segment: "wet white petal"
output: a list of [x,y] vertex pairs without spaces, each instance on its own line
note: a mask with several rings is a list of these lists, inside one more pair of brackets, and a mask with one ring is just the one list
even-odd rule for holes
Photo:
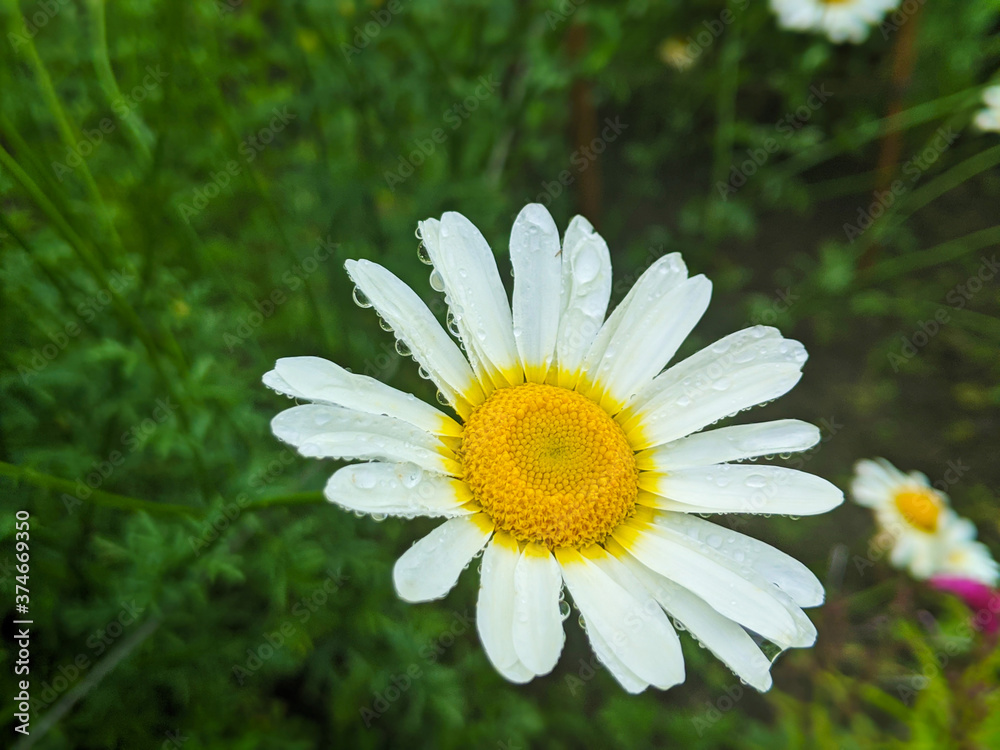
[[436,271],[441,277],[452,316],[480,379],[497,387],[516,385],[524,379],[514,337],[511,310],[493,253],[482,234],[466,217],[454,212],[445,212],[440,222],[429,220],[420,223],[420,230]]
[[770,670],[771,663],[744,628],[732,620],[720,614],[703,600],[688,590],[651,570],[630,555],[612,539],[607,548],[627,565],[629,569],[646,587],[660,605],[696,639],[722,661],[742,679],[759,691],[767,691],[772,685]]
[[709,545],[696,543],[684,535],[665,527],[641,523],[633,519],[619,527],[614,533],[615,540],[642,563],[654,571],[695,593],[721,614],[745,626],[783,648],[810,645],[815,641],[815,627],[790,598],[749,567],[734,563]]
[[764,423],[726,427],[694,434],[649,450],[641,451],[636,457],[637,465],[640,470],[665,471],[703,466],[763,456],[803,451],[820,442],[820,430],[814,426],[798,420],[780,420]]
[[610,297],[612,285],[612,272],[609,248],[604,240],[582,216],[576,216],[570,223],[563,239],[562,252],[561,313],[557,345],[558,386],[571,389],[576,386],[585,357],[603,323]]
[[428,601],[444,597],[455,585],[462,571],[485,545],[493,532],[493,524],[483,513],[454,518],[444,523],[412,546],[398,560],[393,569],[393,578],[397,593],[404,600],[410,602]]
[[565,638],[560,611],[559,594],[562,588],[562,577],[558,563],[546,546],[530,542],[522,552],[515,571],[515,587],[513,629],[514,645],[520,661],[535,674],[542,675],[550,672],[558,660]]
[[412,289],[386,269],[368,260],[346,262],[348,273],[362,292],[410,350],[415,360],[422,366],[445,397],[461,415],[467,416],[471,409],[483,401],[485,396],[468,362],[455,342],[448,336],[432,313]]
[[791,389],[801,377],[801,369],[808,356],[800,343],[782,338],[775,329],[758,326],[728,336],[666,370],[635,395],[618,417],[633,446],[639,450],[663,444],[691,434],[718,420],[750,407],[776,398]]
[[651,522],[656,525],[684,535],[697,544],[697,549],[705,549],[704,545],[714,550],[713,555],[720,555],[741,566],[748,566],[786,594],[800,607],[818,606],[824,599],[824,590],[818,578],[801,562],[779,550],[761,541],[706,520],[689,515],[672,512],[656,512],[651,517]]
[[514,273],[513,310],[513,329],[516,345],[526,378],[530,382],[542,383],[553,361],[560,318],[561,257],[558,230],[549,212],[541,204],[528,204],[518,215],[513,226],[510,239],[510,252]]
[[[586,620],[588,633],[595,633],[629,671],[646,683],[664,689],[684,681],[684,665],[677,636],[668,619],[646,590],[624,567],[622,563],[595,545],[583,553],[571,548],[557,548],[556,555],[573,598]],[[622,582],[630,580],[632,585],[623,586]]]
[[633,328],[646,312],[666,295],[687,280],[687,269],[679,253],[671,253],[660,258],[647,269],[604,323],[589,349],[584,360],[580,383],[578,389],[599,403],[608,391],[608,385],[600,379],[619,359],[617,355],[619,344],[627,336],[634,334]]
[[535,674],[519,661],[513,638],[513,625],[515,594],[515,571],[519,558],[518,544],[510,534],[498,530],[483,555],[477,611],[477,628],[487,656],[499,673],[512,682],[521,683],[529,681]]
[[334,404],[366,413],[387,415],[405,421],[433,434],[453,436],[462,436],[462,427],[457,422],[430,405],[407,393],[402,392],[368,376],[351,373],[332,362],[316,357],[303,356],[279,359],[274,368],[280,378],[290,389],[292,395],[309,400]]
[[647,500],[656,507],[696,513],[726,513],[779,514],[799,516],[820,514],[840,505],[844,498],[842,491],[823,478],[804,472],[782,467],[746,464],[722,464],[712,466],[677,470],[668,472],[640,472],[639,483],[642,489],[668,501]]
[[436,437],[410,424],[391,417],[363,413],[337,406],[318,404],[306,404],[285,410],[274,417],[270,426],[276,437],[296,447],[301,455],[310,457],[352,459],[376,459],[391,462],[411,462],[427,470],[456,475],[461,475],[461,468],[452,452]]
[[632,305],[623,318],[612,342],[608,344],[601,362],[587,371],[586,376],[597,384],[590,392],[591,399],[600,397],[600,405],[611,414],[616,414],[635,393],[650,383],[674,355],[706,310],[711,296],[711,283],[702,274],[684,281],[664,294],[657,288],[648,289]]
[[413,464],[362,463],[347,466],[337,471],[329,480],[325,488],[325,495],[327,499],[350,510],[378,515],[415,516],[443,516],[448,517],[472,514],[473,510],[461,507],[473,499],[471,491],[465,482],[439,474],[428,472]]

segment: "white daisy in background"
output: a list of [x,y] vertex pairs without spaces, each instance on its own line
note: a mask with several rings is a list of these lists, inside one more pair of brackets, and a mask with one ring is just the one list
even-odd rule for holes
[[834,43],[852,42],[856,44],[864,41],[868,38],[871,26],[881,23],[886,14],[899,6],[901,0],[770,0],[771,9],[778,17],[779,25],[790,30],[823,33]]
[[419,223],[421,258],[434,265],[430,285],[446,294],[449,327],[465,348],[461,350],[414,291],[388,270],[368,260],[347,261],[359,305],[374,307],[404,353],[410,353],[460,419],[368,377],[315,357],[281,358],[263,382],[280,393],[311,402],[282,411],[272,422],[273,433],[306,456],[372,461],[340,468],[326,484],[326,498],[350,510],[381,516],[437,516],[449,519],[403,554],[393,569],[397,593],[409,603],[441,599],[453,588],[461,573],[484,548],[476,621],[487,656],[509,681],[524,682],[553,670],[564,643],[564,584],[579,608],[596,655],[629,692],[668,687],[684,681],[683,657],[674,624],[681,625],[749,684],[763,691],[771,686],[770,663],[760,645],[765,639],[781,649],[812,645],[817,631],[801,609],[823,602],[823,586],[803,564],[763,543],[703,519],[705,513],[809,514],[825,513],[842,502],[842,492],[822,478],[788,468],[728,462],[807,449],[820,440],[817,428],[792,419],[699,431],[734,413],[777,398],[798,383],[807,354],[802,346],[763,326],[740,330],[662,372],[710,302],[711,283],[701,275],[690,277],[679,253],[662,257],[647,270],[606,321],[612,276],[608,246],[584,218],[574,217],[562,239],[547,209],[535,204],[522,209],[511,231],[510,252],[515,278],[511,306],[489,244],[475,226],[458,212]]
[[949,505],[947,496],[933,488],[925,475],[915,471],[905,475],[886,460],[863,460],[856,463],[851,492],[857,504],[873,509],[883,539],[891,547],[890,562],[898,568],[906,570],[916,579],[923,580],[938,575],[962,577],[993,585],[997,579],[997,565],[986,546],[976,541],[976,528],[969,520],[958,516]]
[[987,88],[983,91],[982,98],[986,108],[979,111],[974,120],[975,124],[980,130],[1000,132],[1000,85],[995,85]]

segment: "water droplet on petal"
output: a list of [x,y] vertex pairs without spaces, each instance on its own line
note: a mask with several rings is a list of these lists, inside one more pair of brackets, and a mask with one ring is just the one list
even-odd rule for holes
[[427,265],[431,265],[434,263],[431,259],[429,251],[423,241],[418,244],[417,253],[419,260],[423,263]]
[[359,307],[367,309],[372,307],[372,304],[369,300],[359,288],[355,287],[352,294],[353,300]]
[[431,288],[438,292],[443,292],[445,289],[445,283],[442,275],[439,270],[436,269],[431,272],[429,280]]

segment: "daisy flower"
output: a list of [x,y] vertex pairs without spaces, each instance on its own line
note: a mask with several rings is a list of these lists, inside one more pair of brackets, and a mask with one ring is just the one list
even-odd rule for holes
[[986,546],[976,541],[976,529],[972,522],[957,515],[950,506],[946,495],[933,488],[925,475],[916,471],[905,474],[884,459],[858,461],[851,493],[858,504],[873,509],[883,539],[891,546],[890,561],[895,567],[906,570],[916,579],[921,580],[937,575],[967,578],[991,585],[997,581],[997,565]]
[[881,23],[886,13],[899,7],[900,0],[770,0],[771,8],[778,17],[779,25],[790,30],[823,33],[834,43],[860,43],[867,39],[871,26]]
[[986,107],[978,112],[974,120],[975,124],[980,130],[1000,132],[1000,85],[996,85],[986,88],[983,92],[982,99]]
[[708,306],[712,284],[702,275],[690,277],[678,253],[654,262],[605,321],[612,286],[609,247],[586,220],[576,216],[561,239],[547,210],[536,203],[521,210],[511,231],[510,252],[515,278],[511,304],[487,240],[467,218],[454,212],[419,223],[420,257],[434,266],[430,286],[445,293],[451,337],[416,293],[388,270],[368,260],[346,262],[359,305],[373,307],[396,336],[400,352],[411,354],[457,418],[386,385],[313,356],[282,359],[263,377],[266,386],[307,403],[282,411],[272,422],[273,433],[309,457],[369,460],[339,469],[325,487],[326,498],[352,511],[382,516],[436,516],[448,519],[401,555],[392,574],[398,595],[409,603],[442,599],[483,549],[476,624],[488,659],[506,679],[520,684],[554,669],[564,643],[563,621],[570,612],[563,588],[573,597],[596,655],[628,692],[667,688],[684,681],[684,664],[675,624],[689,632],[749,684],[764,691],[772,684],[763,640],[782,649],[812,645],[817,631],[801,609],[822,603],[822,585],[802,563],[767,545],[701,518],[717,513],[818,514],[842,503],[842,492],[821,478],[787,468],[730,462],[807,449],[820,439],[816,427],[792,419],[701,431],[724,417],[779,397],[797,384],[807,355],[802,345],[760,325],[732,334],[663,371]]

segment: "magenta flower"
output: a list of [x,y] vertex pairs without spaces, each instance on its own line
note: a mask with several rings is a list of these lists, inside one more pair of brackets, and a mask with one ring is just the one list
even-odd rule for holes
[[931,577],[929,583],[936,589],[954,594],[963,600],[973,613],[972,621],[976,629],[991,634],[996,633],[1000,627],[1000,619],[998,615],[1000,611],[1000,592],[981,582],[966,578],[943,575]]

